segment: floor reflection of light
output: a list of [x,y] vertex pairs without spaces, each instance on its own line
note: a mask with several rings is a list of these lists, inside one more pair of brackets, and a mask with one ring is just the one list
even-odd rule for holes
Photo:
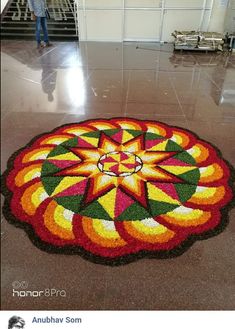
[[235,91],[233,90],[223,90],[222,93],[222,95],[220,99],[220,105],[229,105],[234,106],[235,104]]
[[79,113],[84,113],[84,109],[83,107],[85,103],[85,81],[83,72],[82,68],[79,67],[75,68],[73,67],[68,71],[66,85],[71,104],[75,108],[79,108]]

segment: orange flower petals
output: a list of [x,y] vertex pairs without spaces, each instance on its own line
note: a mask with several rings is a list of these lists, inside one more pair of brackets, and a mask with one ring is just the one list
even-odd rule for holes
[[209,151],[206,147],[199,143],[198,143],[193,146],[193,147],[186,151],[197,161],[195,162],[200,163],[204,161],[208,158],[209,154]]
[[[96,219],[92,219],[87,217],[83,217],[82,220],[82,224],[84,231],[89,238],[94,242],[102,246],[103,247],[113,248],[125,246],[126,242],[123,240],[115,229],[113,222],[107,223],[107,221],[101,221]],[[104,222],[105,222],[106,226],[109,225],[109,228],[105,227]]]
[[21,203],[24,210],[28,215],[33,216],[40,205],[48,196],[41,182],[37,183],[35,183],[35,184],[28,187],[24,192],[21,198]]
[[37,148],[34,150],[30,151],[23,157],[22,162],[23,163],[25,163],[33,161],[41,160],[45,160],[48,155],[53,149],[53,147],[39,147],[41,148]]
[[224,186],[221,186],[217,187],[198,187],[195,193],[188,201],[199,205],[213,205],[221,201],[224,197],[226,192]]
[[19,187],[32,180],[41,176],[41,164],[35,164],[26,167],[18,172],[15,177],[15,184],[18,188]]
[[210,220],[211,216],[211,212],[207,212],[202,210],[196,209],[187,208],[183,206],[182,206],[178,208],[170,212],[169,212],[165,215],[161,215],[162,218],[166,221],[172,224],[183,227],[198,226],[203,224]]
[[[152,219],[145,219],[147,220],[139,221],[125,221],[123,224],[127,232],[132,236],[138,240],[154,244],[155,243],[165,243],[172,239],[175,235],[175,233],[162,225],[160,225],[156,221],[154,227],[153,224],[154,220]],[[151,224],[148,223],[152,220]]]
[[74,239],[74,235],[72,229],[72,218],[69,218],[69,215],[66,214],[66,209],[61,206],[58,205],[55,201],[51,201],[47,207],[44,214],[44,222],[47,229],[53,234],[58,237],[62,239],[68,240],[72,240]]
[[215,163],[213,163],[207,167],[203,167],[199,168],[200,172],[200,176],[199,183],[207,183],[214,182],[219,180],[223,177],[224,173],[223,170],[219,164]]
[[71,139],[71,135],[55,134],[55,135],[48,137],[44,138],[40,143],[40,145],[51,144],[58,145],[70,139]]

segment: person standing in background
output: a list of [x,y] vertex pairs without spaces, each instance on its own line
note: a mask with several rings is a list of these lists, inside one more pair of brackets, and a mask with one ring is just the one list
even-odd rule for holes
[[46,5],[46,0],[28,0],[29,7],[31,14],[31,19],[35,21],[36,21],[36,35],[37,47],[38,49],[42,47],[44,47],[44,45],[42,45],[40,36],[41,26],[43,31],[45,47],[49,47],[53,45],[49,42],[49,40],[47,27],[46,10],[47,10]]

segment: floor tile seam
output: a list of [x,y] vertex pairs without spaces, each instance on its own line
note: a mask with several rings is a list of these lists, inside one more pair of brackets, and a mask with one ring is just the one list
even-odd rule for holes
[[[151,72],[152,70],[155,74],[156,70],[156,67],[150,68],[127,68],[123,67],[117,68],[111,68],[103,67],[105,68],[94,66],[96,67],[90,67],[90,70],[95,71],[131,71],[135,71],[139,72],[144,71]],[[178,70],[160,69],[158,69],[158,72],[165,73],[171,73],[176,74],[185,73],[189,73],[193,70],[181,70],[183,71]],[[90,65],[79,65],[83,67],[89,66]],[[71,65],[72,67],[75,65]]]
[[146,104],[151,105],[160,105],[158,104],[169,106],[174,106],[178,105],[179,106],[178,102],[176,103],[164,103],[160,102],[162,103],[156,102],[147,102],[141,101],[143,102],[134,100],[130,100],[126,103],[131,104],[133,104],[146,105]]
[[182,117],[183,116],[186,123],[188,129],[190,129],[190,126],[185,113],[184,114],[183,108],[177,93],[175,86],[169,73],[168,72],[168,77],[171,85],[175,94],[176,98],[182,113]]
[[6,73],[11,76],[11,75],[15,78],[22,80],[23,80],[37,84],[41,84],[40,83],[31,79],[26,78],[23,76],[19,74],[15,71],[8,71],[3,73],[7,74]]
[[205,74],[211,83],[212,82],[214,84],[217,90],[218,91],[222,90],[221,89],[217,84],[211,77],[208,73],[209,72],[204,71],[203,73],[205,73]]
[[127,114],[127,106],[129,95],[130,87],[131,75],[132,71],[130,70],[128,74],[128,77],[127,86],[125,99],[124,110],[124,116],[128,115]]
[[[33,64],[36,63],[42,58],[52,52],[57,51],[55,50],[59,47],[58,46],[54,46],[50,49],[49,49],[45,52],[44,52],[34,60],[31,62],[31,65],[35,65]],[[42,50],[38,50],[39,55],[40,53],[41,52],[44,50],[42,48]],[[26,64],[29,65],[29,63]]]

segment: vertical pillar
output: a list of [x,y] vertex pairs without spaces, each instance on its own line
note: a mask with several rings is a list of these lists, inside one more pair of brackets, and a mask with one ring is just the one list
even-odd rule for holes
[[224,26],[227,9],[229,1],[230,0],[214,0],[211,16],[210,20],[209,25],[208,31],[215,32],[220,32],[220,33],[224,32]]
[[235,31],[235,0],[230,0],[226,15],[224,27],[224,31],[230,33],[234,33]]

